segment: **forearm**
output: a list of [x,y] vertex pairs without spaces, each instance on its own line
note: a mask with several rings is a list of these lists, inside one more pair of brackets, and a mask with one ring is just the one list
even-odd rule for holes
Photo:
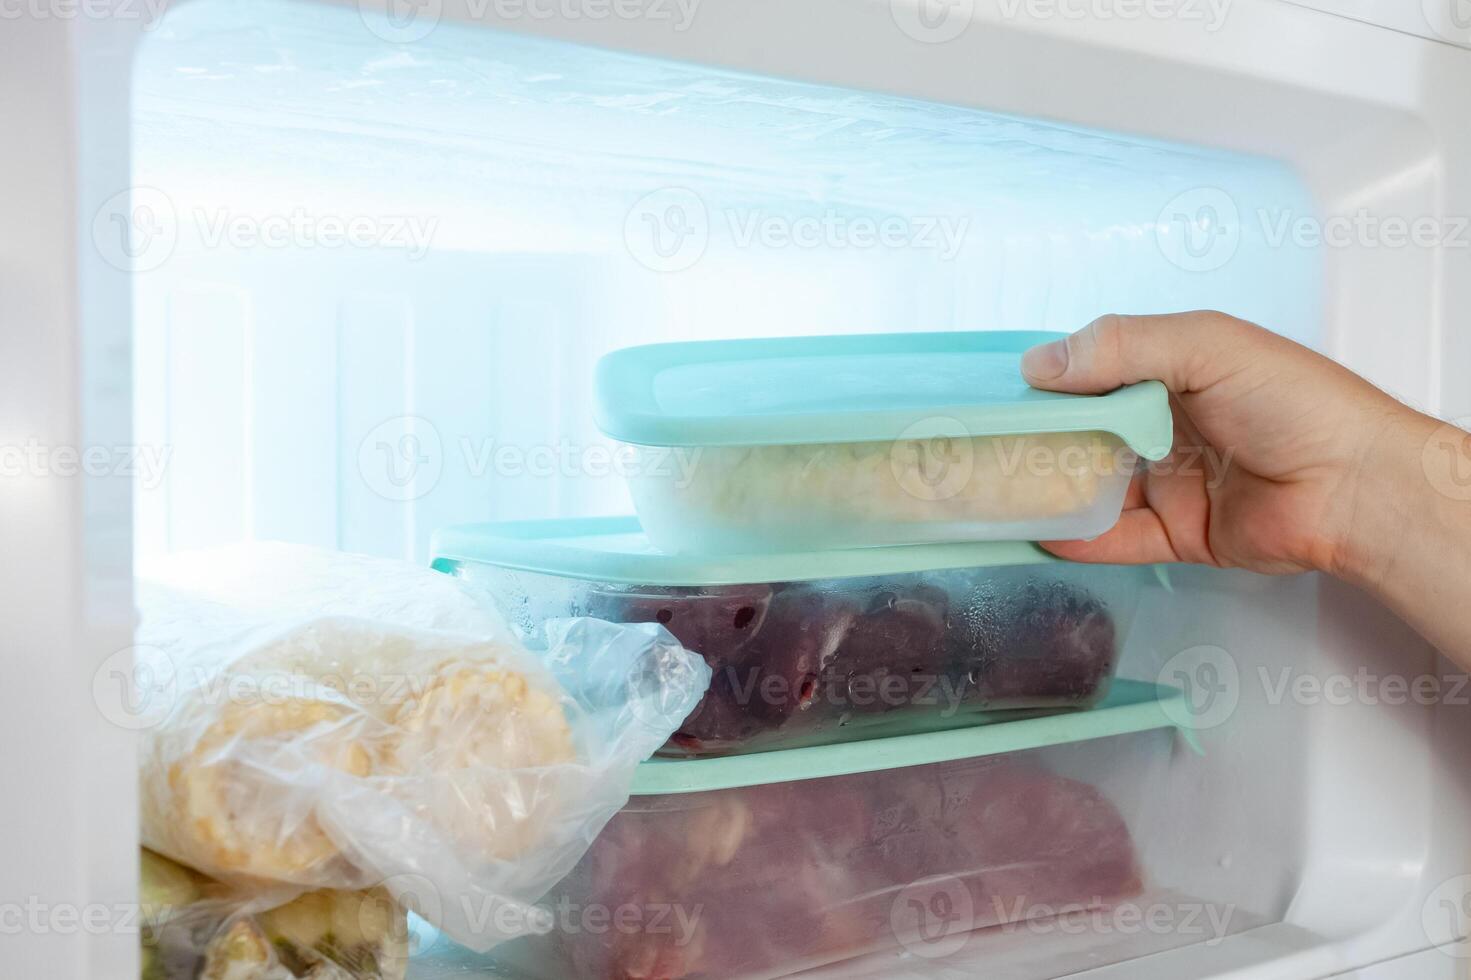
[[1351,495],[1344,538],[1331,571],[1372,593],[1460,666],[1471,670],[1471,436],[1443,422],[1406,409],[1391,416],[1370,443],[1354,486],[1345,490]]

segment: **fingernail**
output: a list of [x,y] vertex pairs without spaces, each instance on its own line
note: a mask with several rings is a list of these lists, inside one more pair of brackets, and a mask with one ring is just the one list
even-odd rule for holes
[[1057,340],[1030,348],[1023,355],[1021,364],[1023,372],[1026,376],[1041,381],[1046,381],[1058,378],[1066,371],[1068,364],[1068,350],[1065,340]]

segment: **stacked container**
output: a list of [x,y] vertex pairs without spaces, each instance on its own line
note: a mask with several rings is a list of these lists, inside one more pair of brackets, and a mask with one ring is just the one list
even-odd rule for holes
[[[1124,682],[1094,711],[946,732],[900,736],[742,756],[649,762],[637,780],[631,802],[612,820],[577,867],[540,904],[550,912],[550,930],[497,949],[496,961],[512,975],[548,980],[616,978],[774,977],[880,950],[937,959],[984,940],[978,929],[1014,930],[1064,909],[1073,914],[1140,899],[1147,881],[1128,828],[1151,802],[1149,788],[1169,758],[1173,693]],[[1103,772],[1091,764],[1100,756],[1109,760]]]
[[465,579],[528,635],[549,618],[589,616],[623,623],[660,623],[711,666],[714,675],[706,696],[667,746],[664,754],[693,756],[796,746],[861,734],[867,737],[1012,719],[1020,712],[1089,708],[1107,693],[1145,571],[1117,566],[1080,566],[1058,561],[1031,544],[988,542],[706,558],[666,555],[653,549],[632,517],[449,527],[435,536],[436,567]]
[[436,535],[435,565],[479,589],[528,634],[550,617],[583,616],[662,625],[713,668],[709,692],[656,759],[645,764],[632,799],[547,901],[558,920],[548,934],[511,944],[499,956],[530,977],[772,977],[896,944],[930,956],[935,940],[1023,922],[1061,907],[1084,909],[1131,898],[1145,886],[1128,828],[1169,748],[1173,691],[1121,681],[1109,690],[1145,571],[1063,563],[1026,541],[1097,536],[1116,521],[1137,462],[1167,454],[1173,431],[1165,389],[1151,382],[1093,398],[1036,391],[1020,379],[1020,352],[1054,334],[988,333],[806,338],[659,345],[616,351],[598,365],[599,425],[620,442],[639,517],[469,525]]
[[1040,331],[874,335],[663,344],[617,350],[598,363],[598,421],[604,432],[631,447],[630,484],[636,508],[653,545],[668,553],[710,554],[845,548],[925,542],[1061,540],[1097,536],[1116,523],[1138,458],[1160,460],[1170,449],[1173,430],[1167,392],[1159,382],[1144,382],[1097,397],[1034,390],[1022,378],[1019,363],[1022,351],[1061,336]]

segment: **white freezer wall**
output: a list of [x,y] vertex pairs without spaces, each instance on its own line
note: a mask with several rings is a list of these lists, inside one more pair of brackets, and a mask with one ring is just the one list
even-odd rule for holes
[[[1100,313],[1221,308],[1314,343],[1320,329],[1321,258],[1283,230],[1314,211],[1300,181],[1270,161],[857,92],[725,73],[476,29],[444,26],[422,44],[394,47],[363,28],[355,10],[198,0],[176,10],[143,41],[134,90],[135,214],[159,215],[159,234],[135,260],[135,415],[143,457],[136,506],[136,557],[251,538],[279,538],[423,560],[432,529],[456,521],[624,512],[631,506],[591,420],[593,362],[611,348],[663,339],[921,329],[1076,328]],[[333,223],[358,229],[362,244],[334,244]]]

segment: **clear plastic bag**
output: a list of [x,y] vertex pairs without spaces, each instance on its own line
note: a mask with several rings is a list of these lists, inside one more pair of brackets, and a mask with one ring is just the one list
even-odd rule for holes
[[142,831],[145,846],[231,885],[294,890],[383,888],[462,944],[478,950],[542,927],[536,901],[576,864],[603,826],[626,801],[634,767],[654,752],[694,707],[709,682],[709,669],[659,626],[620,626],[590,619],[550,622],[535,652],[520,643],[493,612],[446,575],[403,563],[278,545],[245,547],[172,561],[146,572],[139,589],[142,618],[134,660],[135,701],[149,710],[140,748]]
[[140,861],[143,920],[141,957],[144,980],[405,980],[410,950],[407,913],[383,888],[365,891],[315,890],[278,905],[254,895],[242,895],[145,849]]

